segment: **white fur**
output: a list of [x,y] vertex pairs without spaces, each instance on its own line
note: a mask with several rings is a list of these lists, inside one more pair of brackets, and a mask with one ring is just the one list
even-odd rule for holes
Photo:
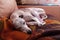
[[27,25],[24,19],[19,17],[16,13],[16,11],[11,15],[10,19],[12,20],[13,25],[15,25],[15,28],[18,29],[19,29],[24,32],[27,33],[28,30],[32,31],[31,30]]
[[[40,26],[46,24],[46,22],[42,21],[47,18],[47,16],[44,9],[40,8],[22,8],[21,10],[28,12],[36,17],[35,19],[38,24],[38,26]],[[42,18],[39,16],[42,15]]]
[[[47,18],[47,16],[44,10],[45,9],[39,8],[22,8],[18,10],[17,10],[12,14],[10,18],[13,22],[13,24],[17,27],[15,28],[22,28],[23,33],[24,32],[27,32],[28,30],[32,31],[31,30],[27,25],[28,24],[31,25],[39,24],[37,25],[40,26],[45,24],[45,22],[43,20]],[[27,24],[25,24],[25,25],[21,23],[25,22],[25,20]],[[40,16],[42,13],[42,18],[40,18],[39,14]],[[18,17],[20,16],[23,15],[23,18]],[[28,22],[31,20],[35,20],[32,22]],[[20,30],[21,30],[22,29],[20,29]]]

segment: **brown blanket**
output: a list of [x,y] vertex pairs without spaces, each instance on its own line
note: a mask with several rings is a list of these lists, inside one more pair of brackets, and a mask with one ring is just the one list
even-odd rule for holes
[[[0,23],[2,23],[0,24],[0,38],[2,40],[3,39],[3,40],[60,40],[60,22],[59,21],[57,21],[55,19],[53,19],[54,17],[51,16],[50,14],[51,17],[48,18],[48,19],[45,20],[47,24],[40,27],[37,26],[30,26],[31,29],[32,29],[32,34],[31,35],[28,35],[28,34],[22,32],[14,29],[14,25],[13,26],[11,21],[12,21],[6,18],[5,17],[0,20]],[[52,17],[52,18],[51,17]]]

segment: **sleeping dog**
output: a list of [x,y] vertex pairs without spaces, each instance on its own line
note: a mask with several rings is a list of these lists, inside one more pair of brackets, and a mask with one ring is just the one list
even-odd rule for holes
[[[21,32],[22,31],[26,33],[30,33],[29,34],[31,33],[31,29],[27,26],[27,24],[30,25],[36,25],[37,24],[39,26],[46,24],[45,23],[43,20],[47,18],[47,15],[46,15],[44,10],[41,8],[22,8],[18,10],[17,10],[11,14],[13,15],[10,16],[10,18],[15,26],[15,28],[20,28]],[[23,20],[24,20],[24,21],[23,22]],[[23,30],[21,30],[21,29],[22,29]]]

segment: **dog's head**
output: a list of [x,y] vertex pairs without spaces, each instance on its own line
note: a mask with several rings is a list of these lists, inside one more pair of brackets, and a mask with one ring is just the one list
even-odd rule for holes
[[17,18],[13,21],[13,25],[14,24],[16,29],[19,29],[24,32],[30,34],[31,32],[31,30],[27,25],[24,19],[22,18]]
[[12,20],[14,26],[15,24],[15,28],[18,29],[23,32],[30,34],[32,33],[31,29],[27,26],[26,22],[23,18],[23,15],[19,15],[18,12],[14,12],[10,17],[11,21]]

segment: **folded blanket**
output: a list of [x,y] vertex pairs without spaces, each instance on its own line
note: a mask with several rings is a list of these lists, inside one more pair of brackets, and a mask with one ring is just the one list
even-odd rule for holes
[[1,39],[6,40],[60,40],[60,22],[56,20],[46,19],[45,22],[46,20],[46,25],[40,26],[42,27],[34,26],[29,26],[32,30],[32,34],[30,35],[27,34],[22,32],[15,29],[14,30],[14,26],[11,21],[11,20],[4,17],[5,18],[1,18],[0,23],[0,39],[3,40]]

